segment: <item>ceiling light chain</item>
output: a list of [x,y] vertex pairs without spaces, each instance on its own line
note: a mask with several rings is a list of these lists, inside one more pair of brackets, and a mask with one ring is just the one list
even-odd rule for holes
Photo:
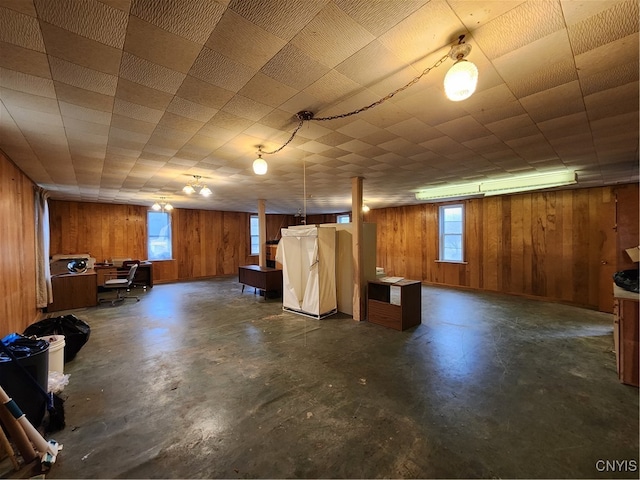
[[406,84],[374,102],[368,105],[352,111],[327,117],[314,117],[313,112],[307,111],[300,111],[295,116],[298,120],[298,124],[287,141],[278,148],[272,151],[268,151],[260,150],[260,153],[270,155],[278,153],[290,143],[303,125],[305,121],[328,121],[347,117],[358,114],[373,108],[387,101],[397,94],[403,91],[416,83],[425,75],[433,69],[438,67],[449,58],[449,54],[442,57],[431,66],[424,69],[421,73]]

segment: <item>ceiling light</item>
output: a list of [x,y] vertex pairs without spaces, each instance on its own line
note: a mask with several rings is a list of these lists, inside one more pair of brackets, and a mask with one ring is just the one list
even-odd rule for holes
[[153,204],[151,208],[155,211],[170,212],[174,207],[169,203],[164,200],[164,196],[159,202],[157,201]]
[[432,65],[425,68],[422,72],[407,83],[375,101],[367,105],[358,108],[354,110],[325,117],[315,117],[313,112],[306,110],[300,111],[293,116],[298,122],[288,139],[279,147],[271,151],[260,151],[258,158],[254,160],[254,171],[257,175],[266,173],[266,162],[261,158],[261,154],[270,155],[277,153],[291,143],[294,138],[305,122],[319,122],[345,118],[365,112],[389,100],[400,93],[419,82],[422,77],[426,75],[432,70],[444,64],[449,57],[456,61],[445,77],[445,94],[452,101],[464,100],[473,94],[476,88],[478,76],[478,69],[474,64],[464,59],[471,50],[471,46],[463,42],[465,35],[460,35],[457,44],[451,47],[450,51],[437,60]]
[[471,45],[463,43],[464,35],[460,35],[459,43],[451,48],[449,55],[455,62],[445,76],[444,81],[445,94],[451,101],[460,101],[469,98],[475,91],[478,79],[478,70],[476,66],[464,58],[468,55],[471,50]]
[[370,207],[368,206],[369,205],[363,204],[362,208],[362,212],[364,213],[368,213],[370,211]]
[[488,181],[480,183],[480,190],[485,196],[489,196],[535,190],[569,185],[577,183],[576,173],[572,171],[561,171],[542,174],[532,175],[528,175],[519,177]]
[[452,198],[484,196],[490,196],[537,190],[569,185],[577,183],[577,177],[575,172],[571,171],[561,171],[559,172],[552,172],[533,175],[527,175],[505,179],[489,180],[479,183],[472,183],[453,185],[433,188],[417,192],[415,195],[417,200],[434,200]]
[[262,154],[261,147],[259,147],[259,149],[258,158],[255,159],[253,163],[253,169],[254,173],[258,175],[262,175],[266,174],[268,169],[268,165],[266,161],[262,158]]
[[196,192],[203,196],[208,197],[213,193],[205,184],[200,182],[201,176],[197,175],[194,175],[194,181],[190,182],[186,185],[182,189],[185,194],[190,195]]

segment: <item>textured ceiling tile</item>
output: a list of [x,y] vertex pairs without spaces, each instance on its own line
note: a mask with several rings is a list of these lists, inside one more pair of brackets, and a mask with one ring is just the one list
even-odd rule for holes
[[386,128],[411,118],[411,115],[407,112],[390,102],[387,102],[365,111],[360,114],[360,117],[364,120],[372,124],[381,128]]
[[329,68],[316,61],[294,46],[289,44],[281,50],[263,67],[261,71],[272,78],[293,88],[301,90],[310,85],[328,72]]
[[487,0],[480,2],[472,0],[448,0],[450,7],[462,21],[470,32],[515,8],[527,0]]
[[570,26],[568,30],[569,36],[575,55],[579,55],[587,51],[620,39],[624,37],[638,32],[639,12],[639,6],[636,0],[629,1],[615,4],[612,8],[601,12],[578,23]]
[[636,33],[594,49],[575,57],[575,63],[578,70],[579,77],[582,79],[596,74],[617,71],[622,74],[620,68],[626,65],[628,66],[637,65],[639,54],[639,35]]
[[534,1],[524,3],[489,22],[481,26],[473,32],[473,37],[487,57],[491,60],[523,47],[528,44],[554,33],[564,28],[564,21],[560,2],[542,1]]
[[105,4],[110,6],[110,7],[118,9],[128,13],[130,10],[132,0],[98,0],[101,2]]
[[554,118],[536,123],[547,139],[556,139],[575,135],[580,133],[586,131],[589,122],[585,111],[573,114],[555,118]]
[[236,92],[240,90],[250,79],[256,72],[251,68],[234,61],[222,55],[207,48],[203,48],[193,65],[189,73],[193,76],[219,87]]
[[157,90],[173,94],[177,91],[186,76],[185,74],[170,69],[153,63],[124,51],[123,55],[121,69],[121,77]]
[[56,92],[54,88],[54,83],[51,79],[39,77],[11,70],[0,68],[0,86],[23,92],[50,98],[56,98]]
[[442,136],[442,133],[436,129],[414,118],[405,120],[388,127],[387,130],[398,136],[399,136],[414,143],[421,143],[428,140]]
[[131,14],[175,34],[200,44],[204,44],[225,11],[225,7],[218,2],[212,1],[188,0],[164,0],[160,2],[153,0],[134,0],[131,9]]
[[362,87],[358,84],[335,70],[331,70],[324,75],[312,84],[305,88],[305,92],[319,99],[321,99],[328,105],[337,103],[352,95]]
[[0,25],[3,25],[0,29],[0,41],[10,43],[25,48],[41,52],[45,51],[44,44],[37,19],[27,15],[5,8],[0,7]]
[[120,78],[116,92],[116,97],[129,102],[141,105],[154,109],[163,110],[169,105],[173,98],[171,94],[152,88]]
[[629,112],[637,111],[639,96],[638,82],[634,82],[603,91],[585,97],[584,100],[590,120],[593,121],[608,117],[615,116]]
[[[380,36],[379,40],[386,48],[403,61],[407,63],[412,63],[424,58],[428,54],[442,49],[458,39],[455,31],[463,31],[464,27],[460,24],[459,20],[446,2],[432,1],[422,7],[409,17],[403,20],[396,26],[392,28],[386,33]],[[448,48],[440,53],[440,55],[448,54]]]
[[143,58],[151,62],[183,73],[187,73],[201,50],[201,45],[164,30],[132,15],[128,27],[124,50],[138,57]]
[[241,95],[256,101],[276,108],[298,92],[296,90],[261,73],[257,73],[238,93]]
[[539,132],[536,126],[527,114],[523,114],[516,117],[512,117],[502,120],[487,124],[484,125],[499,138],[504,141],[520,137],[530,136],[538,134]]
[[521,75],[516,78],[512,78],[507,81],[508,86],[517,97],[525,97],[545,90],[554,88],[577,80],[577,74],[574,63],[572,59],[568,59],[564,61],[546,65],[539,69],[536,76],[526,75]]
[[580,79],[580,84],[584,95],[590,95],[610,88],[619,86],[638,81],[638,71],[640,71],[640,66],[637,58],[634,62],[618,65],[611,69],[606,71],[597,73]]
[[87,38],[69,31],[44,22],[42,22],[42,35],[44,36],[47,46],[47,54],[51,56],[95,70],[105,73],[116,75],[119,73],[122,52],[121,50]]
[[32,2],[23,0],[2,0],[1,3],[2,7],[10,9],[20,13],[34,17],[38,16],[37,15],[35,8]]
[[351,17],[369,31],[375,35],[381,35],[428,2],[428,0],[407,0],[400,2],[361,0],[352,1],[350,0],[336,0],[335,3]]
[[113,108],[114,97],[109,95],[102,94],[63,83],[59,82],[53,82],[58,99],[65,102],[78,105],[89,108],[111,112]]
[[105,125],[109,125],[111,121],[111,113],[98,110],[95,110],[63,102],[59,102],[61,115],[67,117]]
[[232,0],[229,4],[229,8],[256,25],[284,40],[290,40],[300,30],[311,21],[329,0],[319,0],[311,2],[304,0],[271,0],[267,2],[260,0]]
[[440,124],[436,127],[440,132],[461,143],[477,138],[485,137],[491,133],[481,124],[475,120],[472,116],[468,115],[468,116],[463,117]]
[[216,86],[191,76],[188,74],[184,81],[175,95],[190,101],[209,107],[218,109],[228,102],[233,97],[234,93],[228,90]]
[[0,42],[0,67],[44,78],[51,78],[49,65],[46,54],[35,51],[4,42]]
[[202,122],[169,112],[165,112],[158,124],[158,128],[168,128],[182,132],[187,133],[191,136],[195,134],[205,124]]
[[12,106],[28,109],[35,111],[39,111],[50,114],[59,114],[59,110],[57,100],[52,98],[5,88],[0,88],[0,97],[5,105],[11,110]]
[[255,69],[260,69],[280,50],[285,46],[286,42],[254,24],[232,11],[227,10],[207,41],[205,46],[237,62]]
[[433,126],[461,117],[465,116],[469,113],[465,111],[461,102],[454,103],[448,100],[442,93],[439,88],[425,88],[412,95],[409,93],[396,101],[398,106],[427,124]]
[[54,57],[50,57],[50,63],[53,80],[89,90],[106,95],[114,95],[116,90],[117,82],[117,77],[68,62]]
[[328,3],[323,10],[292,39],[291,43],[315,60],[329,67],[334,67],[374,40],[376,38],[362,27],[333,3]]
[[122,48],[125,38],[128,19],[127,13],[121,10],[112,8],[95,0],[58,0],[54,1],[46,0],[34,0],[40,18],[47,22],[75,33],[116,48]]
[[520,99],[520,102],[532,119],[536,122],[545,121],[554,118],[570,115],[584,111],[584,105],[579,82],[575,81],[534,94]]
[[[245,130],[252,125],[252,121],[246,118],[241,117],[225,111],[219,111],[207,124],[207,126],[214,127],[220,127],[228,131],[239,133]],[[202,133],[208,128],[205,126]]]
[[388,76],[390,72],[394,72],[401,71],[406,65],[396,56],[386,48],[378,41],[374,41],[365,47],[336,67],[336,70],[355,82],[363,86],[369,86],[378,83]]
[[270,111],[271,111],[272,107],[263,104],[242,96],[240,95],[235,95],[222,109],[222,111],[244,118],[255,121],[258,121]]
[[147,107],[116,98],[114,104],[113,113],[150,123],[157,124],[163,114],[163,111]]
[[202,122],[208,122],[219,110],[187,100],[177,96],[172,99],[171,104],[167,107],[167,111],[195,120]]

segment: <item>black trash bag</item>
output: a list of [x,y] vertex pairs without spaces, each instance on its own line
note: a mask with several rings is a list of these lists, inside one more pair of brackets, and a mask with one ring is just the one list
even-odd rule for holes
[[73,315],[62,316],[44,319],[31,325],[25,329],[24,335],[29,336],[44,337],[50,335],[64,335],[65,339],[64,356],[64,364],[73,360],[78,352],[88,340],[90,335],[90,327],[87,323]]
[[639,288],[639,277],[637,269],[630,269],[617,272],[613,275],[614,282],[617,286],[627,291],[638,293],[640,293]]

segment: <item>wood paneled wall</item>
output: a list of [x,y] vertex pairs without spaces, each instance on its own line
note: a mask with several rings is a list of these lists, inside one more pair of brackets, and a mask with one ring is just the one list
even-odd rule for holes
[[[605,250],[615,248],[616,194],[619,198],[618,208],[635,209],[635,226],[622,225],[618,217],[618,232],[632,233],[625,243],[638,244],[638,184],[618,187],[608,187],[541,193],[530,193],[465,201],[465,264],[438,262],[438,203],[373,210],[366,215],[366,221],[377,223],[377,262],[389,274],[439,284],[539,297],[609,311],[612,304],[611,271],[616,269],[603,260],[613,255]],[[626,219],[634,215],[625,213]]]
[[25,175],[0,150],[0,290],[3,294],[0,312],[0,337],[13,332],[22,333],[26,327],[38,319],[39,311],[36,307],[36,288],[34,199],[33,182]]
[[[236,274],[240,265],[257,263],[257,256],[250,256],[249,213],[183,209],[175,209],[172,213],[172,236],[173,260],[154,261],[154,282],[159,283]],[[146,235],[147,229],[146,223],[147,206],[118,205],[64,201],[50,201],[51,232],[51,254],[89,253],[99,261],[116,258],[147,259]],[[296,224],[296,218],[291,215],[267,215],[267,239],[280,239],[280,228]]]

